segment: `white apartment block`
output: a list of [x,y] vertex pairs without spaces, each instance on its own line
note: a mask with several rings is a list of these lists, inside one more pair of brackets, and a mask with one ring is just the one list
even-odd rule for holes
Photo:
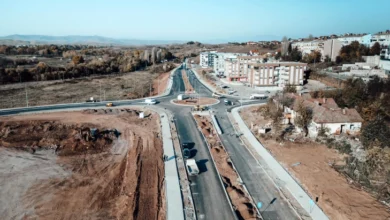
[[200,53],[200,65],[202,68],[213,67],[214,63],[214,58],[217,52],[215,51],[211,51],[207,52],[204,52]]
[[292,48],[296,48],[300,51],[301,51],[303,56],[309,54],[314,51],[322,52],[320,53],[323,54],[324,46],[324,41],[320,40],[316,40],[314,41],[307,41],[295,42],[291,44]]
[[386,46],[390,45],[390,33],[386,33],[388,34],[378,34],[372,35],[371,42],[371,46],[375,44],[377,41],[382,46]]
[[249,64],[249,73],[247,78],[249,83],[252,87],[263,86],[274,86],[283,87],[289,84],[292,85],[303,85],[303,83],[306,67],[307,69],[307,64],[303,63],[293,62],[281,62],[279,63],[257,63]]
[[337,40],[341,41],[343,46],[349,45],[350,44],[355,41],[359,42],[359,44],[362,44],[368,47],[372,46],[371,45],[372,34],[367,34],[367,35],[363,35],[347,36],[337,38]]
[[214,57],[214,63],[213,68],[215,73],[221,75],[225,75],[225,60],[227,59],[231,60],[232,59],[237,59],[237,57],[245,55],[246,54],[238,53],[216,53]]

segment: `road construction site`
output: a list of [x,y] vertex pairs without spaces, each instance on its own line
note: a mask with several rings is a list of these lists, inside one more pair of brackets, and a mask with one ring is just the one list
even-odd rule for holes
[[158,114],[151,111],[145,111],[145,118],[139,119],[140,110],[134,109],[91,109],[77,112],[61,112],[3,117],[0,123],[0,174],[0,216],[4,219],[165,219],[167,211],[165,201],[163,152],[159,118]]
[[206,140],[217,169],[222,178],[223,184],[233,206],[233,208],[239,220],[240,219],[261,219],[257,212],[255,205],[246,189],[243,186],[239,176],[234,166],[221,142],[215,129],[211,121],[210,116],[202,116],[195,114],[194,117],[197,123],[199,129],[200,129]]

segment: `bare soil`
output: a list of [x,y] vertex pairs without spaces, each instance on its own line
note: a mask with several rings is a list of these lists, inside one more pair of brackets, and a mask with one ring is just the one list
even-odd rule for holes
[[170,72],[165,72],[167,73],[163,73],[156,77],[153,81],[153,88],[152,86],[153,92],[153,96],[157,95],[161,95],[166,89],[168,85],[168,83],[170,76]]
[[215,104],[219,101],[217,99],[204,97],[200,97],[199,99],[197,98],[190,98],[183,100],[174,100],[173,102],[177,104],[188,105],[192,106],[199,105],[210,105]]
[[[272,139],[261,137],[253,131],[259,140],[270,152],[289,172],[303,187],[313,198],[319,197],[318,204],[330,219],[348,219],[352,220],[359,219],[370,219],[379,220],[390,219],[390,213],[388,208],[379,202],[368,193],[363,190],[357,185],[335,170],[331,165],[340,165],[344,164],[344,156],[336,150],[328,148],[324,145],[312,142],[304,143],[298,143],[288,142],[280,143]],[[256,111],[258,107],[250,107],[241,111],[241,116],[246,123],[248,127],[260,125],[261,127],[270,122],[265,119]]]
[[247,192],[238,180],[239,177],[228,155],[220,141],[218,136],[216,133],[209,117],[197,115],[193,115],[201,131],[206,138],[209,144],[211,153],[215,161],[218,171],[221,176],[225,186],[226,190],[235,209],[236,213],[240,219],[261,219],[257,214],[256,209]]
[[[4,219],[159,219],[165,219],[166,214],[163,184],[164,180],[164,167],[162,158],[163,152],[158,115],[151,112],[146,112],[147,118],[139,120],[138,111],[127,109],[100,109],[81,112],[65,112],[7,117],[1,118],[0,131],[0,161],[0,186],[0,216]],[[96,136],[91,134],[90,127],[99,129]],[[121,133],[117,138],[114,128]]]
[[188,93],[193,93],[194,91],[194,90],[190,82],[189,81],[187,74],[185,70],[180,71],[182,72],[182,77],[184,82],[185,88],[185,92]]
[[[63,80],[23,83],[4,85],[0,85],[0,108],[26,107],[26,97],[30,106],[34,106],[54,104],[84,102],[92,96],[96,100],[105,100],[109,101],[140,98],[154,95],[158,92],[163,93],[166,87],[169,77],[169,73],[157,74],[152,74],[148,72],[143,72],[139,71],[129,73],[108,75],[95,77],[81,78],[69,80]],[[158,84],[160,84],[160,88],[158,89]],[[161,79],[159,83],[158,77]]]

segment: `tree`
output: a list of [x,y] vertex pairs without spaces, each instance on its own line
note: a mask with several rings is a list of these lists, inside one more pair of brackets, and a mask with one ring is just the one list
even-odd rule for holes
[[329,55],[326,55],[324,59],[324,62],[329,63],[331,62],[331,57],[330,59]]
[[385,148],[383,147],[388,147],[390,142],[390,129],[386,124],[383,119],[384,118],[377,117],[376,119],[367,123],[368,124],[363,127],[361,134],[361,139],[363,146],[367,149],[369,149],[373,147],[373,145],[378,145],[378,147]]
[[313,35],[311,34],[309,34],[308,38],[310,41],[314,39]]
[[375,44],[370,48],[370,54],[373,55],[379,55],[381,51],[381,47],[379,43],[377,42],[373,43]]
[[285,55],[288,53],[290,52],[288,50],[291,45],[289,41],[285,35],[282,40],[281,54],[284,56]]
[[279,52],[277,52],[275,56],[275,59],[278,60],[281,58],[281,53]]
[[297,112],[297,116],[295,120],[295,124],[304,129],[306,137],[308,134],[308,127],[311,122],[313,114],[313,112],[311,108],[304,105],[304,101],[301,101],[298,105]]
[[283,87],[283,91],[284,95],[286,93],[296,93],[297,91],[295,86],[290,84],[286,84],[284,88]]
[[84,58],[81,56],[77,55],[72,57],[72,62],[76,65],[84,62]]

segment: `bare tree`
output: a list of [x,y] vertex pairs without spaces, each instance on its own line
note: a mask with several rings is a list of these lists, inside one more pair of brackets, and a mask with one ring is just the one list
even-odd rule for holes
[[308,38],[309,40],[313,40],[314,38],[312,34],[309,34]]
[[282,40],[282,44],[281,51],[282,56],[286,55],[288,52],[288,50],[290,43],[287,37],[285,35]]

